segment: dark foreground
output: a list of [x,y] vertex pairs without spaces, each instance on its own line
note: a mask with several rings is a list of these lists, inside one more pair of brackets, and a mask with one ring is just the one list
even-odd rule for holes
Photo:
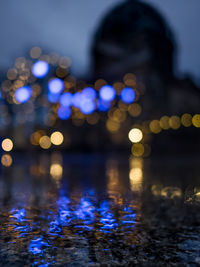
[[128,155],[121,158],[92,155],[66,156],[55,153],[51,155],[45,154],[31,158],[25,156],[13,155],[13,166],[1,169],[0,186],[0,266],[140,266],[200,266],[200,158],[182,157],[145,160],[139,159],[129,159]]

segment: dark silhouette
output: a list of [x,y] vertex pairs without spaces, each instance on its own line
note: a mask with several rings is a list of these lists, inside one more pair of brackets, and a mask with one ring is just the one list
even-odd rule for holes
[[146,87],[145,95],[141,101],[143,108],[143,117],[150,118],[164,114],[180,114],[186,112],[196,112],[199,110],[200,96],[199,90],[193,82],[189,79],[179,80],[175,77],[174,70],[176,55],[176,44],[174,36],[170,28],[167,24],[162,16],[152,7],[148,4],[135,0],[129,0],[117,6],[107,14],[101,23],[96,32],[92,46],[92,61],[94,73],[92,75],[96,78],[104,78],[110,82],[113,82],[121,79],[125,73],[135,73],[137,82],[142,82]]

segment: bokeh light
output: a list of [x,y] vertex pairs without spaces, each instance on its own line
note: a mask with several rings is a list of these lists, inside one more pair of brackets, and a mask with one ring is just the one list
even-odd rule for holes
[[190,127],[192,124],[192,116],[190,114],[186,113],[182,115],[181,118],[181,122],[184,127]]
[[60,98],[60,94],[56,93],[53,93],[49,92],[48,95],[48,100],[50,103],[54,103],[58,102]]
[[133,117],[136,117],[140,115],[142,111],[142,109],[140,105],[136,103],[129,105],[128,110],[129,114]]
[[110,109],[110,105],[111,106],[109,101],[105,101],[101,99],[99,99],[97,103],[98,107],[98,110],[104,112],[108,111]]
[[82,96],[81,92],[77,92],[73,95],[72,102],[73,106],[79,108],[80,106],[81,101],[82,97]]
[[22,87],[17,89],[15,93],[15,97],[16,101],[20,103],[24,103],[28,101],[31,97],[32,95],[32,91],[30,87],[28,86],[24,87]]
[[181,123],[181,121],[179,117],[175,115],[173,116],[171,116],[169,120],[169,124],[172,129],[177,130],[179,127],[180,129]]
[[3,150],[7,152],[11,151],[13,148],[13,143],[11,139],[7,138],[3,140],[1,145]]
[[47,62],[43,61],[37,61],[33,66],[32,68],[32,72],[34,76],[38,78],[42,78],[48,74],[49,70],[49,66]]
[[37,47],[33,47],[30,51],[30,56],[35,59],[40,57],[42,52],[41,48],[36,46]]
[[83,89],[82,93],[84,96],[84,98],[88,98],[93,100],[97,97],[97,93],[96,92],[93,88],[89,87]]
[[49,137],[47,136],[42,136],[39,141],[39,145],[42,147],[40,148],[47,149],[51,147],[51,142]]
[[80,103],[80,109],[82,113],[88,115],[86,114],[90,114],[95,111],[96,107],[95,102],[91,99],[86,98],[82,98],[81,102]]
[[161,132],[161,130],[162,130],[160,126],[160,122],[158,120],[154,120],[150,122],[149,127],[151,132],[156,134]]
[[141,141],[143,137],[143,134],[141,130],[137,128],[132,128],[134,129],[131,129],[128,135],[130,141],[134,143],[137,143]]
[[170,128],[169,121],[169,117],[168,116],[165,116],[161,117],[160,121],[160,125],[162,129],[167,130]]
[[132,147],[131,151],[133,155],[137,157],[141,157],[144,153],[144,148],[143,144],[137,143],[135,144],[133,144]]
[[199,128],[200,126],[200,114],[195,114],[192,119],[192,123],[195,127]]
[[71,106],[72,102],[72,98],[73,98],[72,94],[68,92],[65,93],[60,96],[60,100],[59,101],[62,106],[67,107]]
[[53,78],[55,79],[50,80],[48,84],[49,91],[54,94],[57,94],[62,92],[64,88],[64,83],[61,79],[57,78]]
[[38,131],[37,131],[31,134],[30,141],[32,145],[39,145],[39,141],[42,136],[45,135],[45,132],[41,130],[40,130]]
[[53,132],[50,137],[51,143],[55,145],[61,145],[63,143],[64,139],[63,134],[61,132],[57,131],[55,132]]
[[126,103],[129,104],[133,102],[134,102],[135,98],[135,93],[133,89],[131,88],[124,88],[121,92],[121,100]]
[[69,118],[71,114],[71,112],[70,108],[66,107],[60,106],[57,112],[58,117],[63,120],[65,120]]
[[10,80],[15,80],[17,78],[18,72],[16,68],[12,68],[8,70],[7,74],[7,78]]
[[92,114],[87,116],[86,119],[86,120],[89,124],[93,125],[97,124],[100,118],[99,114],[96,112],[92,113]]
[[112,86],[106,85],[102,87],[101,88],[99,92],[99,95],[102,100],[106,101],[110,101],[114,100],[115,96],[116,95],[115,90]]
[[13,161],[11,156],[8,154],[4,154],[3,156],[2,154],[1,160],[1,164],[6,167],[10,167],[11,166]]
[[106,122],[106,126],[109,131],[113,133],[118,131],[120,127],[120,124],[118,122],[108,119]]

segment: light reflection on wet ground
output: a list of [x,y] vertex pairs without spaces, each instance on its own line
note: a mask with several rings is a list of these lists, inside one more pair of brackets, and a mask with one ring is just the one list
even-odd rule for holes
[[111,264],[113,266],[131,266],[135,264],[146,266],[198,266],[200,262],[200,174],[199,159],[178,158],[146,160],[124,157],[118,158],[110,156],[90,155],[62,155],[58,153],[51,154],[33,155],[33,158],[17,155],[13,155],[13,166],[6,168],[2,168],[0,182],[0,222],[1,226],[0,261],[1,266],[68,266],[99,266]]

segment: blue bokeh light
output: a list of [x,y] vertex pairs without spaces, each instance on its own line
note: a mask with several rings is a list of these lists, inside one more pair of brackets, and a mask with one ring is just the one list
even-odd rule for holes
[[85,98],[93,99],[93,100],[97,97],[97,93],[96,92],[93,88],[89,87],[85,88],[84,88],[82,92],[82,94],[83,94]]
[[50,80],[48,86],[50,92],[54,94],[58,94],[62,92],[64,88],[64,83],[61,79],[57,78],[53,78],[55,79]]
[[30,99],[32,95],[32,91],[30,87],[28,86],[24,87],[21,87],[16,90],[15,95],[15,99],[18,100],[16,101],[20,103],[24,103],[26,102]]
[[48,94],[48,99],[50,103],[54,103],[58,102],[60,95],[61,94],[54,94],[50,92]]
[[57,112],[59,118],[63,120],[65,120],[69,118],[71,114],[71,109],[67,107],[60,106]]
[[81,92],[77,92],[73,95],[72,102],[73,106],[77,108],[81,107],[80,106],[80,105],[82,98],[82,93]]
[[121,100],[126,103],[129,104],[133,102],[134,102],[135,98],[135,91],[131,88],[124,88],[121,92]]
[[106,101],[110,101],[114,100],[114,99],[116,95],[115,89],[111,86],[110,85],[106,85],[102,87],[101,88],[99,92],[99,95],[102,100]]
[[98,110],[104,112],[109,110],[110,108],[110,102],[106,101],[104,101],[101,99],[99,99],[98,102]]
[[71,106],[72,102],[72,97],[73,97],[71,93],[67,92],[65,93],[60,96],[60,100],[59,101],[61,105],[67,107]]
[[35,77],[40,78],[44,77],[49,71],[49,66],[47,62],[43,61],[39,61],[35,63],[32,68],[32,72]]
[[88,115],[86,114],[90,114],[95,111],[96,107],[95,102],[91,99],[83,98],[80,103],[80,110],[82,113]]

